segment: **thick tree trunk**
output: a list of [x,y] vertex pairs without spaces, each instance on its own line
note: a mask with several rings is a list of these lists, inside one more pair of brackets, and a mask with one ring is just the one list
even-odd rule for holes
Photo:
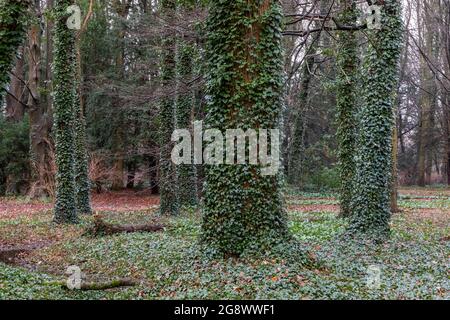
[[384,24],[382,30],[369,30],[367,34],[370,38],[369,45],[364,64],[363,105],[360,115],[361,120],[357,154],[353,204],[348,231],[350,235],[357,237],[361,236],[376,241],[382,241],[390,235],[390,220],[391,216],[390,197],[392,170],[392,132],[394,123],[395,93],[398,87],[398,67],[402,44],[402,34],[401,7],[400,0],[385,0],[382,12]]
[[[283,14],[278,0],[250,0],[248,1],[211,1],[208,23],[207,59],[209,77],[208,90],[209,99],[205,124],[206,128],[217,128],[221,130],[243,128],[248,129],[279,129],[279,119],[281,115],[283,82],[282,72],[283,60],[281,42],[281,30]],[[210,249],[225,255],[237,256],[249,251],[265,252],[287,239],[288,233],[286,216],[281,195],[279,170],[264,173],[266,168],[261,162],[257,165],[247,164],[229,164],[205,165],[205,184],[202,235],[202,242]],[[274,159],[279,166],[280,159]],[[224,155],[219,153],[218,158]]]
[[74,0],[55,0],[55,13],[56,15],[54,45],[54,105],[55,115],[54,122],[57,172],[56,175],[56,201],[54,211],[54,220],[58,223],[72,223],[78,221],[76,210],[76,194],[74,170],[74,150],[75,146],[74,135],[74,96],[76,72],[75,32],[67,28],[66,21],[66,8],[70,5],[74,4]]

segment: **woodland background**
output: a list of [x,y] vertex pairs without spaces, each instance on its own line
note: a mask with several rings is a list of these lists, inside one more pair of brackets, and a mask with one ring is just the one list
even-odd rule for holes
[[[158,137],[160,102],[165,97],[175,97],[177,93],[192,95],[191,119],[203,120],[205,103],[204,54],[206,8],[201,2],[192,1],[179,8],[175,20],[162,17],[157,1],[145,0],[96,1],[90,8],[89,1],[79,1],[84,17],[89,13],[90,19],[79,38],[81,69],[82,106],[86,118],[90,169],[89,176],[97,192],[134,188],[158,194],[160,141]],[[303,1],[285,0],[282,6],[287,17],[284,35],[285,61],[284,65],[283,158],[287,181],[294,187],[303,190],[337,189],[340,183],[338,169],[336,106],[336,56],[339,46],[331,19],[313,19],[314,14],[330,17],[340,12],[336,1],[328,0],[306,5]],[[448,184],[450,179],[450,91],[450,37],[449,33],[450,3],[444,0],[404,0],[405,45],[401,57],[401,72],[397,95],[395,156],[398,164],[398,184],[403,185],[417,185]],[[20,47],[0,116],[0,194],[26,194],[34,196],[54,196],[54,159],[52,93],[52,35],[54,23],[48,14],[53,5],[52,0],[35,0],[33,7],[34,17],[25,43]],[[178,69],[175,80],[162,86],[160,64],[162,47],[161,38],[182,37],[191,59],[185,70]],[[358,35],[359,59],[364,55],[367,38],[362,31]],[[202,179],[202,170],[199,166],[195,172],[200,187]],[[310,18],[300,18],[308,12]],[[319,32],[306,32],[316,28]]]

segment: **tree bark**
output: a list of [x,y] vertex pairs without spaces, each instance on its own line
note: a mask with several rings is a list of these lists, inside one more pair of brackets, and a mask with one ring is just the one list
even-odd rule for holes
[[42,83],[41,74],[42,76],[41,63],[41,33],[40,24],[33,24],[28,33],[28,87],[29,91],[28,102],[28,111],[30,119],[30,128],[31,156],[33,171],[33,185],[31,191],[32,196],[42,196],[40,195],[53,196],[55,193],[54,169],[53,142],[50,133],[52,125],[52,120],[46,111],[46,106],[43,102],[39,87]]
[[21,121],[24,117],[26,101],[25,100],[25,96],[23,80],[24,76],[24,47],[22,46],[18,48],[18,53],[14,69],[13,68],[11,79],[9,92],[6,96],[6,119],[16,122]]

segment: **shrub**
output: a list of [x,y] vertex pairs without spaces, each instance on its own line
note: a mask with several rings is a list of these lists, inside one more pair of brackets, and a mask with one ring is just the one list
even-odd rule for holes
[[24,193],[29,183],[31,172],[29,157],[30,142],[29,133],[29,120],[26,116],[22,121],[17,123],[8,121],[0,114],[0,196],[9,193],[15,194],[20,193]]

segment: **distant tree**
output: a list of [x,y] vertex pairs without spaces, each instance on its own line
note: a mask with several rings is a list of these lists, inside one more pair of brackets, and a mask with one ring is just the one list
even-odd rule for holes
[[[356,132],[357,126],[356,111],[357,101],[356,97],[357,85],[356,76],[358,69],[358,46],[355,32],[351,31],[340,31],[338,34],[338,52],[336,57],[337,71],[337,88],[336,92],[338,131],[337,133],[339,145],[339,165],[341,185],[340,190],[340,200],[341,216],[348,217],[351,213],[351,205],[353,186],[352,186],[355,168],[354,155],[356,148]],[[356,1],[352,0],[340,0],[341,13],[338,18],[340,23],[347,25],[356,25],[357,17]]]
[[[126,116],[122,108],[123,103],[120,96],[116,95],[112,101],[113,107],[116,112],[114,115],[114,121],[116,124],[113,135],[114,166],[113,165],[114,173],[111,189],[115,190],[120,190],[124,188],[125,153],[126,139],[126,129],[127,125],[126,120]],[[125,81],[126,61],[126,44],[127,18],[132,7],[132,0],[114,0],[110,2],[115,16],[113,24],[116,38],[115,49],[115,73],[114,78],[118,81],[123,83]]]
[[[171,158],[171,153],[174,145],[171,141],[172,134],[175,128],[175,100],[170,94],[162,99],[160,106],[160,198],[160,208],[161,214],[166,214],[173,215],[179,213],[179,205],[177,195],[176,168]],[[175,80],[176,71],[175,54],[175,37],[165,36],[162,41],[161,80],[162,86],[166,88],[170,87]],[[176,9],[176,0],[162,0],[160,4],[161,6],[161,13],[165,18],[169,20],[173,19]]]
[[368,30],[369,41],[368,49],[364,60],[363,105],[360,116],[360,124],[353,201],[352,214],[350,218],[349,232],[354,235],[363,234],[377,240],[381,240],[390,234],[389,224],[391,215],[390,204],[391,177],[392,169],[391,161],[392,153],[392,134],[394,122],[394,110],[395,96],[398,80],[398,67],[402,44],[402,32],[401,7],[400,0],[385,0],[381,10],[382,16],[381,30]]
[[[304,62],[301,71],[301,80],[298,95],[298,107],[293,116],[293,129],[291,135],[291,147],[289,151],[288,168],[287,178],[289,183],[294,186],[299,187],[302,185],[302,176],[305,170],[304,166],[306,135],[307,126],[306,121],[306,111],[308,106],[309,98],[313,76],[315,61],[315,57],[320,43],[321,33],[319,32],[312,35],[310,43],[306,50]],[[320,25],[321,21],[315,24]]]
[[[176,127],[180,129],[188,129],[192,132],[192,125],[194,118],[194,113],[195,93],[185,82],[192,79],[193,71],[193,59],[195,56],[195,50],[194,46],[181,40],[178,48],[177,69],[178,89],[176,105]],[[177,175],[179,199],[180,206],[191,206],[197,204],[197,193],[195,168],[193,164],[182,164],[177,166]]]
[[[48,15],[42,14],[42,0],[33,0],[33,10],[34,16],[29,23],[27,43],[27,51],[28,81],[24,93],[28,93],[27,108],[30,120],[30,131],[31,143],[30,154],[33,170],[31,195],[36,196],[53,196],[55,189],[54,164],[54,147],[51,133],[52,125],[52,104],[51,89],[52,83],[51,79],[52,75],[51,69],[52,59],[51,47],[52,37],[52,18]],[[46,8],[47,12],[51,12],[53,5],[52,1],[48,0]],[[46,26],[45,41],[43,38],[42,26],[46,20]]]
[[93,13],[93,8],[94,0],[90,0],[89,8],[83,23],[81,30],[77,33],[75,47],[76,45],[76,67],[75,90],[74,106],[75,118],[74,127],[75,125],[75,164],[76,200],[76,209],[78,214],[91,214],[92,212],[90,201],[90,192],[89,169],[87,145],[86,123],[84,106],[83,91],[81,86],[82,80],[81,55],[81,46],[80,37],[86,30],[87,25]]
[[[251,0],[249,1],[214,1],[210,3],[209,17],[207,24],[207,40],[208,86],[207,90],[208,102],[205,123],[206,128],[217,128],[223,131],[227,129],[279,129],[279,118],[281,114],[283,81],[282,75],[283,57],[281,42],[281,31],[283,15],[279,1],[273,0]],[[202,229],[202,242],[219,253],[237,255],[250,251],[266,252],[275,244],[287,239],[287,218],[283,207],[279,175],[271,176],[262,175],[260,165],[219,165],[205,165],[204,215]]]

